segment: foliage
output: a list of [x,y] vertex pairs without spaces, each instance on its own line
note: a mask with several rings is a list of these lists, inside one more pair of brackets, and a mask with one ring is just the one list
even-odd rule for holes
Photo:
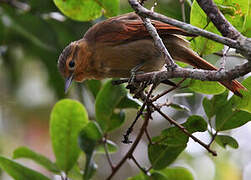
[[[216,0],[214,1],[224,15],[231,24],[235,26],[235,28],[245,35],[248,36],[248,31],[251,27],[248,21],[246,21],[250,18],[250,14],[251,8],[250,10],[249,0],[241,0],[237,2],[238,1],[232,0],[227,1],[221,0]],[[215,33],[220,34],[216,28],[213,24],[207,17],[203,10],[201,9],[196,1],[194,1],[194,2],[191,9],[191,19],[190,23],[196,26]],[[218,51],[222,49],[223,45],[207,39],[202,37],[197,37],[199,38],[195,38],[192,42],[192,47],[200,54],[210,54]]]
[[72,0],[66,0],[68,1],[62,0],[54,0],[54,2],[59,9],[66,15],[71,18],[75,20],[83,21],[87,21],[98,18],[102,15],[102,10],[104,10],[104,15],[108,17],[118,15],[119,5],[119,1],[117,0],[102,0],[98,1],[94,0],[87,0],[79,2],[80,1]]
[[[13,159],[25,158],[31,160],[40,165],[52,173],[63,176],[63,174],[73,179],[90,179],[95,175],[97,168],[94,157],[98,154],[110,154],[117,151],[118,145],[108,139],[110,133],[115,131],[125,123],[126,109],[139,109],[141,104],[129,97],[127,90],[123,85],[112,86],[112,79],[105,82],[94,80],[85,81],[85,86],[95,101],[95,110],[94,117],[89,119],[87,110],[83,104],[75,100],[65,99],[58,101],[53,107],[50,118],[50,132],[53,151],[56,158],[55,162],[40,154],[26,147],[18,147],[13,154]],[[11,57],[11,48],[19,44],[24,52],[35,57],[44,64],[48,72],[48,81],[59,99],[63,97],[63,81],[57,72],[55,61],[65,45],[72,41],[77,39],[90,27],[91,23],[80,23],[67,19],[62,22],[50,17],[50,12],[57,11],[56,7],[65,15],[77,21],[87,21],[94,20],[104,14],[107,18],[119,14],[119,0],[88,0],[79,2],[75,0],[54,0],[55,6],[52,1],[38,1],[32,0],[29,4],[31,11],[21,11],[4,4],[0,9],[0,41],[4,43],[0,47],[7,46],[7,51],[2,54],[4,64],[9,70],[10,77],[17,86],[20,80],[12,65],[16,66]],[[155,179],[172,180],[179,179],[194,180],[193,175],[186,169],[182,167],[169,167],[187,147],[189,136],[196,132],[209,132],[215,142],[223,148],[229,147],[238,148],[238,142],[232,137],[223,133],[228,130],[240,127],[251,120],[251,94],[251,78],[247,77],[243,82],[248,91],[242,91],[243,98],[235,96],[229,97],[229,92],[222,86],[215,82],[204,82],[196,80],[190,80],[184,81],[188,87],[185,91],[189,92],[214,95],[210,97],[204,97],[202,104],[205,114],[206,120],[202,117],[194,114],[187,116],[186,121],[182,123],[182,129],[175,126],[165,127],[157,136],[150,138],[148,146],[148,156],[152,168],[148,177],[143,172],[134,177],[127,178],[131,180]],[[245,0],[237,1],[227,1],[216,0],[217,5],[230,22],[241,32],[245,35],[250,36],[250,8]],[[45,176],[14,161],[0,156],[0,167],[15,179],[50,179]],[[191,8],[186,4],[187,12],[191,11],[190,20],[191,24],[203,28],[208,23],[206,30],[218,33],[216,29],[195,1]],[[198,36],[192,42],[192,47],[201,55],[214,53],[222,49],[222,45]],[[163,2],[155,10],[180,20],[182,15],[172,8],[167,11],[164,5],[167,3],[175,7],[179,5],[175,2]],[[164,105],[178,111],[191,112],[190,108],[172,101]],[[77,166],[83,153],[85,158],[85,168]],[[127,7],[120,11],[125,12],[131,9]],[[143,109],[143,118],[146,109]],[[191,98],[184,95],[185,99]],[[121,2],[121,7],[125,6]]]

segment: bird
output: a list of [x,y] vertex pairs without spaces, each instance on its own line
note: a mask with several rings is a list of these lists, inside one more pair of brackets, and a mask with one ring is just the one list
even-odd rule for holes
[[[81,39],[70,43],[61,53],[58,60],[58,70],[65,79],[65,92],[67,91],[73,81],[81,82],[87,79],[95,79],[100,80],[106,78],[127,78],[131,76],[133,70],[148,72],[158,71],[162,69],[165,63],[165,61],[162,54],[155,45],[151,36],[145,27],[140,17],[135,12],[129,13],[110,18],[94,25],[89,29]],[[189,64],[195,68],[209,70],[217,70],[217,68],[202,58],[190,48],[189,40],[188,42],[183,36],[194,36],[193,34],[189,33],[182,29],[156,20],[151,20],[151,22],[156,29],[165,46],[174,60],[180,61]],[[240,90],[246,88],[236,80],[223,80],[219,82],[235,94],[241,96]]]

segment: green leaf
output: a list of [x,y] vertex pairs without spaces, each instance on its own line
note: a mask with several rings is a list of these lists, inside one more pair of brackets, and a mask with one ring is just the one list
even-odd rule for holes
[[119,0],[86,0],[82,1],[70,0],[64,1],[66,0],[54,0],[54,2],[58,8],[62,11],[62,13],[71,18],[75,20],[82,21],[86,21],[93,20],[101,16],[102,14],[102,10],[104,11],[104,15],[108,17],[114,16],[118,14],[119,10]]
[[206,114],[209,120],[213,117],[215,113],[215,109],[213,103],[206,97],[204,97],[203,102],[203,107]]
[[67,177],[73,180],[83,180],[83,175],[80,171],[80,167],[79,169],[78,164],[74,164],[76,165],[68,172]]
[[190,133],[199,132],[203,132],[207,130],[207,124],[205,120],[200,116],[196,115],[192,115],[192,117],[191,115],[183,125],[189,132]]
[[29,5],[30,6],[32,11],[38,13],[48,13],[57,11],[57,8],[56,8],[54,3],[51,1],[46,0],[44,1],[30,0],[28,1]]
[[77,160],[80,152],[77,141],[80,130],[87,124],[88,120],[88,116],[86,111],[83,105],[77,101],[68,99],[64,99],[56,103],[51,113],[50,124],[50,132],[52,143],[53,150],[56,157],[56,163],[58,167],[66,173],[73,167]]
[[91,178],[94,174],[96,172],[97,166],[94,161],[93,159],[94,155],[92,154],[90,154],[86,156],[86,160],[84,174],[83,179],[85,180],[87,180],[91,179]]
[[169,167],[164,169],[160,171],[158,171],[165,175],[166,179],[169,180],[194,180],[192,173],[185,168],[181,167]]
[[60,171],[56,165],[55,163],[54,163],[46,157],[42,155],[37,153],[26,147],[18,147],[13,153],[13,159],[24,158],[30,159],[41,165],[47,169],[48,170],[54,173],[60,173]]
[[40,173],[26,167],[17,163],[16,162],[6,158],[2,156],[0,156],[0,167],[10,175],[13,179],[18,180],[50,180],[49,178],[45,176]]
[[102,138],[102,133],[97,123],[92,121],[93,122],[89,122],[81,131],[79,135],[79,145],[81,149],[85,152],[86,156],[86,160],[84,174],[84,179],[87,180],[91,178],[96,170],[96,165],[93,159],[95,149],[99,142]]
[[235,149],[237,149],[239,147],[238,143],[233,137],[225,135],[217,135],[215,140],[221,147],[226,148],[227,145]]
[[[238,1],[232,0],[224,1],[226,0],[216,0],[213,2],[215,2],[226,18],[238,31],[242,32],[246,32],[248,27],[249,29],[250,27],[251,26],[247,26],[247,21],[248,17],[250,14],[250,4],[249,0],[242,0]],[[199,37],[192,41],[192,45],[195,50],[201,54],[210,54],[217,51],[221,50],[223,47],[223,45],[216,43],[205,38]],[[208,22],[209,21],[206,15],[200,7],[196,1],[194,1],[191,11],[190,22],[191,24],[201,28],[204,28],[205,26]],[[208,26],[205,29],[212,32],[219,34],[219,33],[212,23],[210,22]]]
[[[180,10],[181,8],[179,1],[174,1],[170,0],[172,1],[158,1],[158,3],[156,7],[155,6],[154,11],[167,16],[178,20],[182,21],[182,11]],[[190,7],[186,0],[185,3],[185,12],[186,20],[190,19],[189,18],[190,12]],[[148,3],[148,7],[146,2],[146,6],[150,9],[153,5],[153,3]]]
[[209,99],[205,97],[203,101],[203,104],[204,110],[206,113],[209,119],[215,115],[216,115],[218,111],[221,111],[221,108],[226,105],[228,101],[227,102],[228,92],[226,91],[223,93],[218,95],[212,96],[214,97],[209,100]]
[[236,104],[236,108],[251,113],[251,76],[247,78],[241,83],[247,88],[247,92],[246,90],[241,90],[241,93],[243,97],[241,98],[237,96],[233,96],[232,98],[235,104]]
[[104,10],[104,15],[108,17],[110,17],[118,15],[119,9],[119,0],[100,0],[101,5]]
[[114,112],[115,110],[124,98],[126,96],[127,92],[123,85],[115,85],[117,86],[112,85],[111,80],[109,80],[104,84],[102,88],[99,92],[97,96],[95,105],[96,113],[96,118],[103,131],[106,132],[110,131],[120,126],[124,121],[124,113],[120,111],[121,112],[117,113]]
[[[187,140],[186,142],[178,143],[177,141],[176,145],[169,145],[153,144],[149,144],[148,149],[148,153],[149,159],[152,165],[153,169],[160,169],[164,168],[173,162],[178,156],[186,147]],[[183,139],[185,139],[184,137],[183,135]]]
[[251,121],[251,114],[247,112],[239,110],[235,110],[231,109],[231,104],[230,102],[227,104],[218,111],[216,115],[216,130],[219,131],[229,130],[235,128],[239,127],[245,124],[250,121]]
[[146,180],[146,176],[142,173],[139,173],[139,174],[133,177],[130,177],[126,179],[128,180]]
[[88,88],[91,92],[94,97],[96,97],[98,93],[102,86],[102,85],[101,81],[97,80],[86,80],[85,83],[86,84]]
[[152,172],[149,178],[145,178],[145,179],[156,180],[167,180],[167,178],[162,172],[158,171],[153,171],[153,174]]
[[[227,19],[238,31],[242,32],[246,30],[247,17],[250,12],[250,0],[237,0],[239,1],[231,0],[226,1],[224,0],[215,0],[215,2],[222,12]],[[224,9],[221,8],[224,6]]]
[[187,67],[189,65],[187,63],[176,61],[175,63],[179,66],[183,68]]
[[[194,1],[191,8],[190,20],[190,24],[191,24],[197,27],[204,28],[207,30],[217,34],[221,34],[218,31],[210,21],[209,25],[208,22],[209,22],[207,16],[204,12],[200,7],[197,2],[198,1]],[[196,37],[191,43],[193,49],[200,54],[211,54],[220,50],[223,48],[223,45],[215,42],[216,41],[209,40],[203,37]],[[206,28],[207,23],[208,25]]]
[[[38,16],[35,16],[31,14],[27,13],[16,15],[16,13],[14,9],[9,7],[4,9],[4,12],[9,22],[8,29],[9,27],[8,31],[12,31],[16,32],[23,37],[27,39],[35,45],[46,50],[53,51],[55,51],[57,47],[54,46],[57,45],[57,38],[56,40],[57,35],[46,21]],[[41,29],[43,29],[43,33],[41,33]],[[48,27],[46,28],[43,27]]]
[[177,110],[190,112],[190,109],[187,107],[183,105],[172,103],[169,105],[170,107]]
[[113,113],[111,117],[110,116],[109,127],[107,130],[107,131],[111,131],[119,127],[124,123],[125,119],[125,112],[122,110],[121,109],[119,113]]
[[140,104],[136,101],[132,99],[127,96],[126,95],[123,99],[122,98],[120,102],[117,106],[117,108],[123,109],[127,108],[131,108],[138,109],[140,106]]
[[83,128],[79,134],[79,143],[80,147],[86,154],[91,153],[94,151],[95,147],[99,142],[102,138],[102,130],[101,132],[100,128],[96,122],[92,121],[91,121]]
[[229,100],[227,100],[228,94],[227,90],[224,93],[217,95],[210,99],[204,98],[203,102],[203,106],[206,113],[209,119],[213,117],[214,115],[216,116],[215,120],[216,130],[219,131],[227,130],[239,127],[251,120],[251,114],[247,112],[237,109],[236,106],[235,96],[234,96]]
[[[117,152],[118,148],[118,147],[113,141],[107,140],[106,139],[107,145],[107,149],[109,153],[113,153]],[[99,144],[97,148],[96,149],[97,153],[101,153],[104,154],[105,152],[104,146],[102,143],[100,146]]]
[[220,94],[224,92],[225,91],[225,87],[217,82],[209,81],[192,80],[190,85],[189,88],[193,91],[198,92],[196,93],[209,94]]
[[72,19],[80,21],[87,21],[95,19],[101,16],[102,14],[102,8],[100,5],[99,1],[89,0],[80,1],[72,0],[53,0],[57,7],[59,8],[61,12]]
[[243,33],[241,33],[245,36],[250,38],[251,36],[251,9],[250,5],[251,1],[249,0],[248,0],[249,4],[248,9],[248,13],[245,19],[245,25],[243,29]]
[[[167,166],[172,163],[185,148],[186,148],[189,137],[182,132],[181,130],[176,127],[172,127],[162,131],[160,136],[157,136],[153,138],[152,139],[153,144],[149,144],[148,147],[148,153],[149,159],[152,165],[153,169],[157,170],[165,168]],[[207,128],[207,124],[203,118],[199,116],[190,116],[186,122],[182,124],[189,132],[189,133],[193,133],[198,131],[201,132],[205,131]]]
[[160,170],[151,170],[150,172],[150,176],[147,176],[141,172],[136,176],[128,178],[127,180],[194,180],[192,173],[187,170],[186,168],[182,167],[170,167]]
[[160,136],[159,136],[152,138],[152,140],[153,144],[149,144],[148,147],[148,156],[154,170],[155,169],[162,169],[172,163],[185,148],[188,141],[188,137],[176,127],[172,127],[170,128],[162,131]]

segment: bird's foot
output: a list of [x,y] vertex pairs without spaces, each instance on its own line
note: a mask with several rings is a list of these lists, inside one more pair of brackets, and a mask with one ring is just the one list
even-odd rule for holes
[[178,67],[177,64],[172,64],[174,65],[165,65],[166,70],[168,71],[172,71]]
[[140,83],[138,83],[135,81],[136,77],[137,74],[141,74],[145,72],[141,71],[138,70],[143,67],[144,63],[142,63],[136,66],[132,69],[131,70],[131,75],[128,81],[128,85],[125,87],[130,90],[130,93],[134,93],[138,87],[139,87]]

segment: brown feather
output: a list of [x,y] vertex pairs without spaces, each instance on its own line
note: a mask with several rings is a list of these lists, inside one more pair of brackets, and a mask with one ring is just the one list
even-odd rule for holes
[[[74,80],[78,81],[82,81],[85,79],[101,79],[109,77],[129,77],[131,74],[131,69],[141,64],[143,65],[140,71],[148,72],[161,70],[165,62],[161,53],[155,46],[151,36],[145,28],[139,16],[134,13],[129,13],[127,14],[111,18],[102,22],[98,23],[88,30],[82,39],[73,43],[65,49],[59,59],[59,67],[60,71],[65,77],[69,76],[68,64],[74,56],[76,66],[74,70]],[[218,69],[200,57],[193,51],[189,47],[189,42],[179,36],[179,35],[188,36],[195,36],[183,30],[161,22],[152,20],[152,24],[154,25],[171,55],[176,60],[181,61],[189,64],[197,68],[211,70],[216,70]],[[221,81],[219,82],[236,94],[240,96],[239,89],[246,89],[238,81],[234,80],[232,81]],[[76,47],[80,47],[79,51],[74,55],[75,49]]]

